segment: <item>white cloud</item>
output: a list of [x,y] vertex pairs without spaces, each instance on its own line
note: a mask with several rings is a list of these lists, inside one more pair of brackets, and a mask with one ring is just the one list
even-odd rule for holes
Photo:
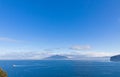
[[0,41],[5,42],[20,42],[17,40],[5,37],[0,37]]
[[70,49],[75,50],[88,50],[92,48],[90,47],[92,46],[88,45],[83,46],[77,45],[70,47]]

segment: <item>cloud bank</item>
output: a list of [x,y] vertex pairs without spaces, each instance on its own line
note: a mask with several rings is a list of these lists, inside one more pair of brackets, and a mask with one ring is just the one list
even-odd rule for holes
[[80,59],[85,58],[83,59],[87,58],[86,59],[94,57],[94,58],[97,57],[107,57],[112,56],[120,53],[118,52],[94,52],[96,51],[91,52],[87,51],[87,52],[76,51],[64,52],[59,52],[53,51],[55,52],[43,51],[35,51],[37,52],[33,51],[20,51],[14,52],[16,51],[11,52],[13,51],[9,52],[7,51],[5,52],[1,52],[0,57],[1,60],[6,60],[4,59],[9,60],[13,59],[16,60],[14,59],[25,60],[30,59],[35,60],[39,60],[52,55],[62,55],[67,56],[72,59]]
[[[35,51],[37,50],[31,50],[33,51],[29,50],[23,49],[22,50],[18,49],[10,51],[11,50],[5,50],[7,51],[3,50],[0,50],[0,60],[29,60],[27,59],[34,60],[39,60],[49,56],[56,55],[61,55],[69,57],[71,59],[84,60],[82,59],[86,60],[89,59],[93,60],[91,59],[102,58],[108,57],[119,54],[119,52],[112,52],[100,51],[102,52],[94,51],[90,51],[91,47],[90,45],[82,45],[84,46],[78,45],[76,45],[71,47],[65,48],[56,48],[46,49]],[[84,51],[85,50],[87,51]]]

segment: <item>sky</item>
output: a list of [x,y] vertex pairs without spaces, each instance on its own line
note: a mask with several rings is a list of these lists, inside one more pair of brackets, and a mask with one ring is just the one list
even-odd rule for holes
[[67,55],[70,57],[90,57],[98,57],[109,56],[117,54],[119,54],[120,48],[120,16],[120,0],[0,0],[0,59],[40,59],[50,55],[57,54]]

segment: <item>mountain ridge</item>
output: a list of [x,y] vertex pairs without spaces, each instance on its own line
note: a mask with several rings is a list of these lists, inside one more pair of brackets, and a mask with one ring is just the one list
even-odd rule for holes
[[66,56],[60,55],[54,55],[44,58],[44,60],[68,60],[70,59]]

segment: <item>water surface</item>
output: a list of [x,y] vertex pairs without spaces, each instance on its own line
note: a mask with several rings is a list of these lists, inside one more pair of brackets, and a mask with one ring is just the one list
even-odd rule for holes
[[24,61],[17,60],[9,61],[5,60],[7,61],[0,61],[0,67],[1,67],[5,70],[7,71],[9,77],[120,77],[120,63],[114,62],[99,62],[89,61],[85,61],[73,60],[75,61],[67,60],[22,60]]

